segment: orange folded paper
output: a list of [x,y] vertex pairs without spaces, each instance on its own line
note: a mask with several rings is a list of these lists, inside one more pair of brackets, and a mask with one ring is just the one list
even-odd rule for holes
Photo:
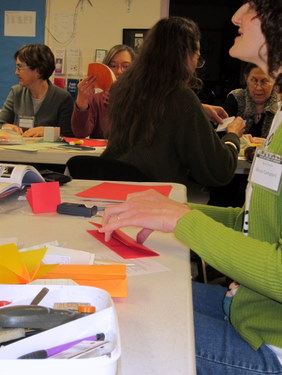
[[46,252],[47,248],[44,248],[36,250],[24,251],[20,252],[15,244],[0,245],[0,283],[5,284],[23,284],[28,283],[44,275],[57,265],[46,265],[40,264]]
[[116,78],[112,70],[106,65],[101,63],[95,62],[94,63],[90,63],[88,66],[88,76],[95,76],[96,78],[95,84],[95,88],[98,88],[104,90],[102,91],[108,90],[116,79]]
[[87,286],[92,286],[100,288],[105,290],[113,297],[127,297],[127,286],[126,265],[119,264],[117,265],[58,265],[46,275],[43,277],[49,279],[71,279],[80,285]]

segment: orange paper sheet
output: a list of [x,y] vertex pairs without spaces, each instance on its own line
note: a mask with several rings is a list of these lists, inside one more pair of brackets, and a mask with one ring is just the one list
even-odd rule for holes
[[0,246],[0,283],[5,284],[23,284],[28,283],[44,275],[57,265],[46,265],[40,264],[46,252],[47,248],[40,249],[21,252],[18,249],[15,244],[6,244]]
[[100,288],[105,290],[113,297],[127,297],[127,286],[126,265],[119,264],[117,265],[58,265],[46,275],[43,277],[49,279],[71,279],[80,285],[87,286],[92,286]]
[[100,200],[125,201],[128,194],[132,193],[145,191],[151,189],[153,189],[162,194],[168,196],[172,188],[172,185],[144,185],[138,184],[112,183],[105,182],[94,186],[86,190],[76,194],[76,195],[80,197]]

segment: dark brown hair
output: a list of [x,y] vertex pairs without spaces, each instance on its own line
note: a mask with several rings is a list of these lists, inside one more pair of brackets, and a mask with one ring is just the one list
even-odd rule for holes
[[200,33],[199,29],[195,22],[189,19],[180,17],[163,18],[147,33],[143,44],[135,60],[112,87],[108,114],[111,127],[108,147],[117,155],[123,152],[135,143],[140,133],[145,134],[146,142],[151,143],[154,137],[156,127],[160,124],[165,108],[166,99],[176,88],[185,87],[195,88],[199,86],[199,82],[193,69],[188,65],[188,60],[193,58],[199,49]]
[[46,80],[50,77],[55,69],[55,59],[53,54],[51,50],[48,46],[41,44],[31,44],[22,46],[14,55],[15,60],[18,58],[20,61],[25,62],[28,67],[32,70],[36,70],[40,75],[40,79]]

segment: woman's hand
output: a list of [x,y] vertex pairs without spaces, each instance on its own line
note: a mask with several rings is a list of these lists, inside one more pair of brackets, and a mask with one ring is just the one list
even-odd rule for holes
[[240,117],[236,117],[234,121],[230,122],[227,127],[226,130],[227,133],[232,133],[236,134],[239,138],[242,137],[245,129],[245,124],[244,120]]
[[4,124],[2,127],[3,131],[5,129],[9,129],[13,130],[21,135],[23,134],[23,132],[22,128],[19,127],[19,126],[12,124]]
[[202,104],[202,106],[209,120],[215,124],[220,124],[224,121],[222,120],[228,117],[228,115],[227,113],[222,107],[218,106],[210,105],[206,104]]
[[23,133],[23,137],[43,137],[44,135],[44,128],[43,126],[39,126],[39,127],[30,128]]
[[78,89],[78,93],[76,101],[76,104],[80,110],[85,110],[87,109],[89,105],[89,101],[92,95],[95,94],[95,85],[96,77],[94,76],[90,76],[83,79],[83,80],[79,82],[77,87]]
[[102,95],[103,97],[103,101],[104,105],[108,105],[109,103],[109,99],[110,93],[109,95],[109,90],[105,90]]
[[127,226],[136,226],[144,228],[137,234],[137,242],[143,243],[152,232],[154,230],[158,230],[164,232],[173,232],[179,218],[185,214],[191,209],[185,204],[179,203],[168,198],[159,193],[154,190],[149,190],[139,193],[129,194],[126,201],[124,203],[108,206],[105,210],[103,218],[102,226],[99,230],[100,232],[105,233],[105,240],[110,241],[112,231],[119,228]]

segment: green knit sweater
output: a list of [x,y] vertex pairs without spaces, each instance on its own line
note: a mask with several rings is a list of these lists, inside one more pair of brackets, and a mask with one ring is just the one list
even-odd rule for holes
[[[263,343],[272,345],[282,348],[282,201],[281,188],[279,194],[275,194],[258,186],[254,186],[249,215],[249,237],[245,237],[241,231],[243,220],[243,210],[238,208],[223,208],[194,204],[190,204],[192,210],[180,219],[175,230],[176,237],[192,249],[210,265],[226,275],[240,283],[240,287],[233,300],[230,315],[231,323],[238,332],[254,349],[258,349]],[[282,155],[282,125],[280,125],[267,151]]]

